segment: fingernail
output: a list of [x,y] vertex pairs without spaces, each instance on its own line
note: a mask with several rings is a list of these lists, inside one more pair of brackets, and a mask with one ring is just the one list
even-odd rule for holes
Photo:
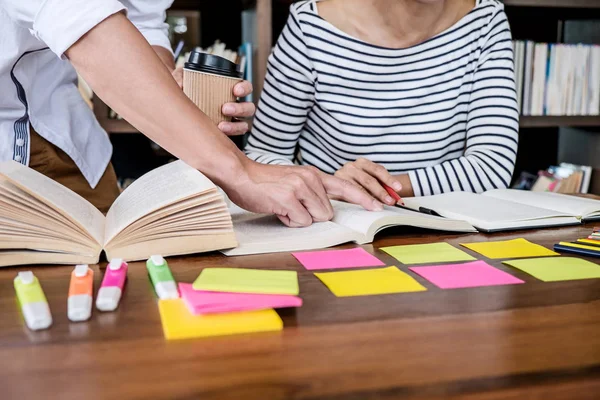
[[394,182],[393,184],[393,188],[397,191],[400,191],[402,189],[402,185],[398,182]]
[[389,204],[395,203],[394,202],[394,201],[390,196],[386,196],[385,198],[385,202]]
[[227,133],[231,132],[231,126],[228,124],[223,123],[219,125],[219,128],[222,132]]
[[241,88],[236,86],[235,88],[234,86],[234,95],[239,96],[237,97],[243,96],[244,92],[245,91]]
[[234,106],[230,104],[227,104],[223,106],[223,113],[227,114],[231,114],[235,112],[235,108]]
[[379,201],[375,200],[373,202],[374,210],[372,211],[381,211],[383,210],[383,206]]

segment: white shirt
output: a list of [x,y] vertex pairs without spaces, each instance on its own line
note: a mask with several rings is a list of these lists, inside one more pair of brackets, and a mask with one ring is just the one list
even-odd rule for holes
[[0,0],[0,161],[14,160],[28,166],[30,150],[29,129],[30,125],[43,137],[67,153],[77,165],[91,186],[95,187],[102,176],[110,160],[112,148],[108,137],[79,93],[77,86],[77,75],[71,64],[63,55],[65,51],[87,32],[108,17],[118,12],[127,11],[128,17],[151,44],[171,49],[168,37],[168,26],[165,22],[166,10],[173,0]]

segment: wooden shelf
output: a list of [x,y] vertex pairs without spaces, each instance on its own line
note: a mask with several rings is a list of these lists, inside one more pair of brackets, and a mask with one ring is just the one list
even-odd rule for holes
[[528,128],[531,127],[565,127],[569,126],[574,127],[588,127],[595,126],[600,127],[600,116],[520,116],[520,127]]
[[527,7],[547,7],[570,8],[600,8],[600,1],[596,0],[503,0],[503,3],[508,6]]

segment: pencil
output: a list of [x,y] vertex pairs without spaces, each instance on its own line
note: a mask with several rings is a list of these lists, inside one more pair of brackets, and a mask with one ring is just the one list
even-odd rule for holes
[[388,193],[396,202],[397,203],[399,203],[404,206],[405,205],[403,200],[402,199],[397,193],[397,192],[392,189],[392,188],[385,184],[382,184],[384,188]]

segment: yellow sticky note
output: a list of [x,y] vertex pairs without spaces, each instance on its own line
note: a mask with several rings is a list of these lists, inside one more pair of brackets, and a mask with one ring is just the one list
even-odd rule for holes
[[482,242],[461,244],[461,245],[474,251],[490,259],[517,258],[535,257],[558,256],[559,254],[540,245],[528,241],[528,240],[521,238],[503,241]]
[[168,300],[159,300],[159,309],[165,338],[169,340],[194,338],[272,331],[279,331],[283,329],[283,322],[277,313],[272,309],[256,311],[203,315],[192,315],[182,299],[170,299]]
[[385,247],[380,249],[405,264],[418,264],[463,261],[472,261],[476,259],[463,251],[447,243],[431,243],[427,244],[408,245]]
[[206,268],[200,274],[193,284],[193,289],[198,290],[224,292],[247,293],[273,294],[290,295],[298,295],[299,291],[298,280],[296,271],[283,271],[263,270],[236,268]]
[[516,260],[504,261],[503,263],[523,271],[545,282],[561,281],[585,279],[600,278],[600,265],[588,261],[583,259],[571,257],[551,257],[547,258],[539,258]]
[[401,271],[396,266],[384,268],[363,270],[356,270],[337,272],[314,273],[332,292],[337,297],[344,297],[383,294],[424,291],[428,290],[409,275]]

